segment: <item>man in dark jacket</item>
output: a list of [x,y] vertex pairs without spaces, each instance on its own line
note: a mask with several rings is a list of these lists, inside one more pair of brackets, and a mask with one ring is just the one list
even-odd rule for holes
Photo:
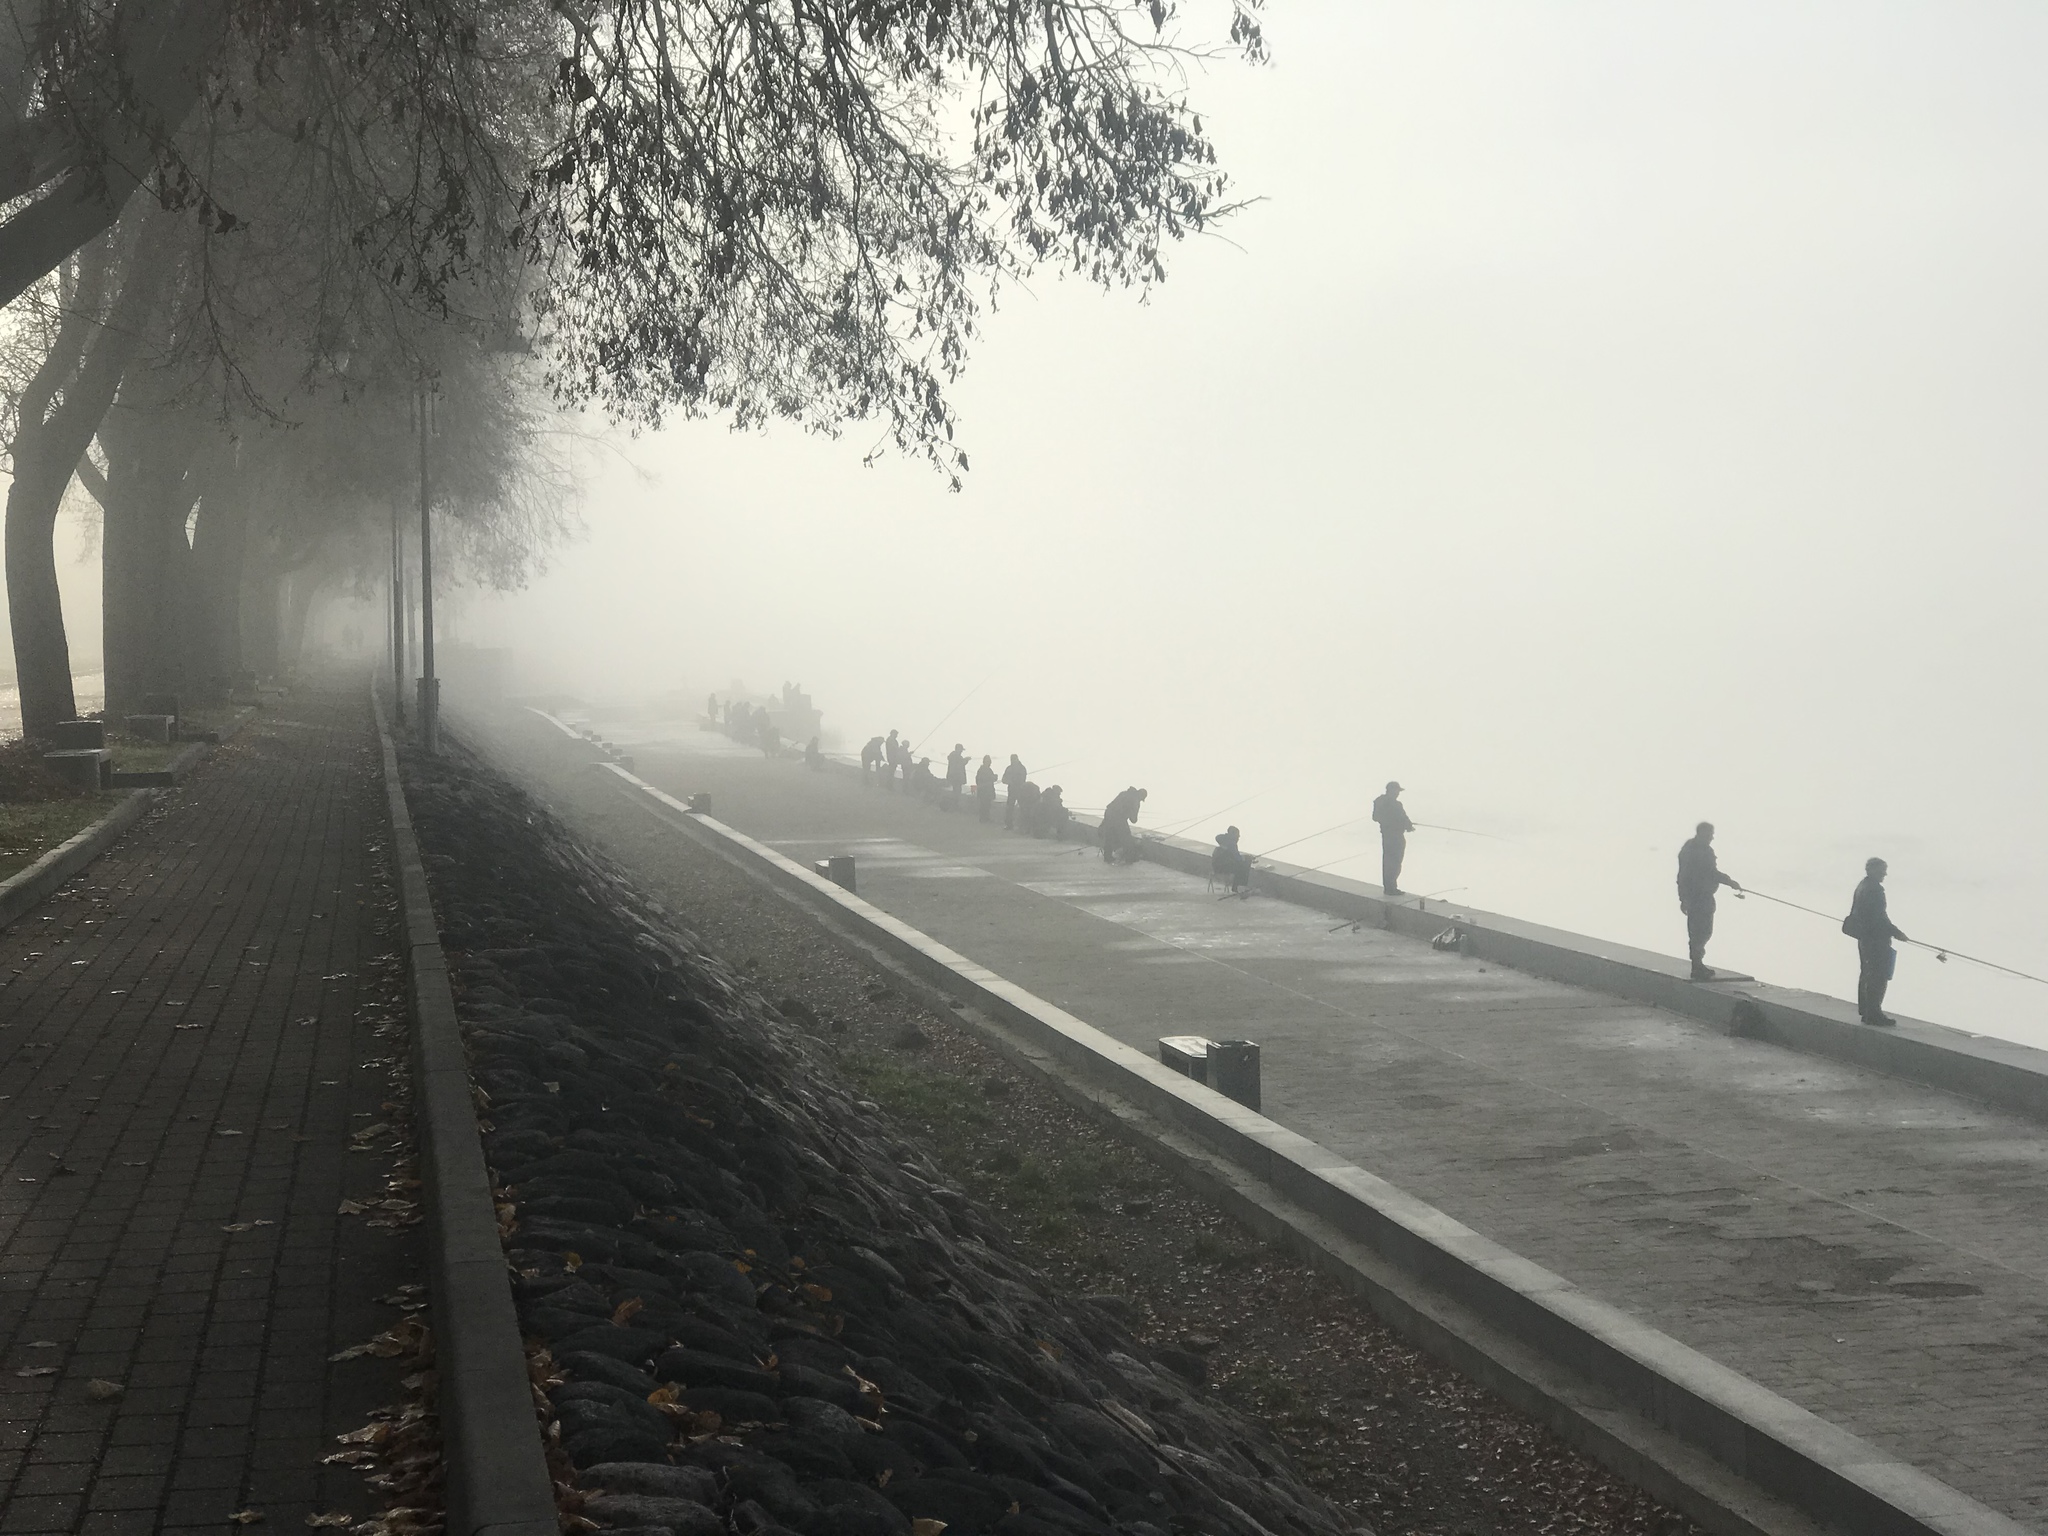
[[967,780],[967,754],[962,743],[958,743],[948,757],[946,779],[948,798],[947,809],[958,808]]
[[1710,822],[1698,823],[1695,836],[1682,846],[1678,856],[1677,890],[1681,911],[1686,915],[1692,980],[1712,980],[1716,973],[1704,964],[1705,948],[1713,933],[1718,887],[1725,885],[1740,892],[1741,887],[1733,878],[1719,871],[1712,843],[1715,829]]
[[1001,775],[1001,781],[1006,790],[1004,809],[1005,814],[1004,825],[1006,830],[1012,829],[1024,785],[1028,779],[1028,772],[1017,754],[1013,753]]
[[1886,894],[1882,886],[1889,866],[1880,857],[1866,860],[1866,875],[1854,891],[1850,914],[1843,922],[1843,932],[1857,940],[1860,964],[1858,998],[1859,1017],[1865,1024],[1883,1027],[1895,1026],[1895,1020],[1883,1013],[1882,1006],[1897,956],[1891,940],[1907,938],[1889,919]]
[[998,777],[992,767],[991,756],[985,754],[976,772],[974,783],[979,821],[986,824],[990,821]]
[[1389,781],[1383,794],[1373,801],[1372,819],[1379,824],[1382,841],[1382,883],[1384,893],[1391,896],[1402,894],[1398,883],[1405,857],[1405,837],[1414,826],[1399,799],[1403,786],[1395,781]]
[[1131,786],[1114,797],[1104,809],[1100,826],[1102,856],[1105,862],[1136,863],[1138,855],[1132,826],[1148,793],[1147,789]]

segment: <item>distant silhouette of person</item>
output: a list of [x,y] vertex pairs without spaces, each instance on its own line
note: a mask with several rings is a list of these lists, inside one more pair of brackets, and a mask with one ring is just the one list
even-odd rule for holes
[[963,744],[958,743],[948,756],[946,779],[949,800],[948,809],[957,807],[967,781],[967,756]]
[[1070,819],[1069,813],[1064,804],[1062,786],[1056,784],[1048,787],[1044,792],[1039,806],[1041,818],[1049,834],[1054,840],[1063,841],[1065,831]]
[[884,755],[884,740],[880,735],[870,739],[862,748],[861,759],[864,786],[873,783],[873,776],[882,770]]
[[1001,782],[1006,788],[1004,825],[1006,830],[1011,829],[1023,786],[1028,781],[1028,772],[1017,754],[1013,753],[1001,775]]
[[714,691],[708,698],[708,717],[714,725],[718,723],[720,716],[718,698]]
[[1215,838],[1216,847],[1212,857],[1212,871],[1217,881],[1224,884],[1233,894],[1249,889],[1250,860],[1240,850],[1240,830],[1233,824]]
[[1711,822],[1698,823],[1694,837],[1681,846],[1678,856],[1677,889],[1680,908],[1686,917],[1692,980],[1712,980],[1716,973],[1704,964],[1705,950],[1714,930],[1718,887],[1725,885],[1740,892],[1740,883],[1719,870],[1712,844],[1715,830]]
[[885,789],[893,793],[895,789],[895,781],[898,770],[902,768],[906,782],[908,778],[907,755],[896,730],[892,729],[888,734],[884,747],[885,765],[883,780]]
[[804,759],[806,767],[814,771],[822,770],[825,761],[821,749],[819,736],[813,734],[804,750]]
[[1025,836],[1038,837],[1042,832],[1042,819],[1040,811],[1042,791],[1035,783],[1027,781],[1020,793],[1018,811],[1018,828]]
[[1851,909],[1842,926],[1843,932],[1857,941],[1859,952],[1858,1012],[1863,1024],[1890,1028],[1896,1021],[1883,1012],[1884,997],[1895,968],[1896,952],[1891,941],[1908,937],[1890,921],[1883,883],[1889,866],[1884,859],[1874,857],[1866,861],[1866,875],[1854,890]]
[[928,804],[937,805],[941,784],[931,769],[929,756],[916,760],[914,786],[917,796]]
[[1137,862],[1136,841],[1131,829],[1143,802],[1148,796],[1148,790],[1132,786],[1116,795],[1104,810],[1101,823],[1102,855],[1105,862]]
[[985,754],[976,772],[974,781],[977,806],[978,820],[985,824],[990,823],[998,777],[992,766],[992,756]]
[[773,758],[781,753],[779,733],[770,716],[764,710],[759,712],[758,729],[758,744],[766,757]]
[[1403,894],[1398,883],[1405,857],[1405,838],[1414,825],[1398,799],[1404,786],[1395,781],[1389,781],[1383,794],[1374,800],[1371,815],[1373,820],[1379,824],[1382,843],[1382,890],[1390,896]]

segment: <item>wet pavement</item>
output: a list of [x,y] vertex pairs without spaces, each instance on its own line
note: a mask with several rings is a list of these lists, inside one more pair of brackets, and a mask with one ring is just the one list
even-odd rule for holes
[[[1199,879],[1149,864],[1111,868],[1093,850],[1029,840],[873,788],[838,770],[810,774],[795,760],[768,762],[712,734],[619,725],[603,729],[634,754],[639,775],[673,794],[709,791],[715,816],[801,860],[852,853],[862,897],[1137,1048],[1180,1033],[1251,1037],[1263,1046],[1265,1113],[1638,1317],[2020,1521],[2048,1525],[2048,1399],[2038,1390],[2048,1346],[2048,1127],[1955,1096],[1715,1031],[1672,1014],[1528,976],[1267,899],[1222,900]],[[642,805],[585,772],[578,798],[625,860],[657,865],[666,836]],[[535,744],[552,729],[528,715]]]

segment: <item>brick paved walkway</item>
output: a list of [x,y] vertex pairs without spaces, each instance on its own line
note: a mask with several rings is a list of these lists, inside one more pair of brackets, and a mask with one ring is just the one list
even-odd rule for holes
[[[0,932],[0,1534],[222,1528],[232,1511],[261,1509],[267,1526],[302,1528],[309,1512],[370,1508],[360,1476],[320,1461],[372,1406],[398,1398],[396,1364],[366,1356],[333,1365],[328,1355],[393,1325],[399,1313],[371,1299],[417,1276],[417,1230],[374,1230],[337,1212],[343,1197],[380,1194],[390,1155],[348,1155],[351,1133],[380,1122],[403,1039],[374,1033],[401,1010],[385,862],[386,817],[367,699],[354,681],[310,688],[264,712],[56,898]],[[109,1401],[94,1396],[94,1380],[122,1385]]]
[[[1201,880],[1155,865],[1106,867],[1095,854],[1014,837],[789,761],[770,763],[708,734],[599,721],[634,753],[639,774],[674,794],[708,790],[717,816],[800,860],[853,852],[863,897],[1147,1054],[1160,1034],[1245,1035],[1263,1042],[1265,1113],[1622,1308],[2020,1521],[2048,1530],[2048,1188],[2048,1132],[2040,1123],[1854,1067],[1724,1035],[1690,1020],[1472,960],[1377,930],[1354,933],[1322,914],[1272,901],[1218,902]],[[659,890],[689,881],[694,848],[587,769],[553,782],[588,827]],[[537,721],[504,740],[532,744],[539,765],[558,738]]]

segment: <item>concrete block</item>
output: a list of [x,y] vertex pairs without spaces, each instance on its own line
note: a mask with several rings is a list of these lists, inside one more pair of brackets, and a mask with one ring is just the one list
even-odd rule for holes
[[51,727],[49,739],[53,748],[59,750],[101,749],[106,746],[104,721],[75,719],[58,722]]
[[103,776],[107,771],[109,755],[104,748],[77,748],[44,753],[43,762],[67,780],[80,794],[97,794],[102,787]]
[[813,862],[814,872],[850,892],[856,891],[855,861],[852,855],[836,855]]

